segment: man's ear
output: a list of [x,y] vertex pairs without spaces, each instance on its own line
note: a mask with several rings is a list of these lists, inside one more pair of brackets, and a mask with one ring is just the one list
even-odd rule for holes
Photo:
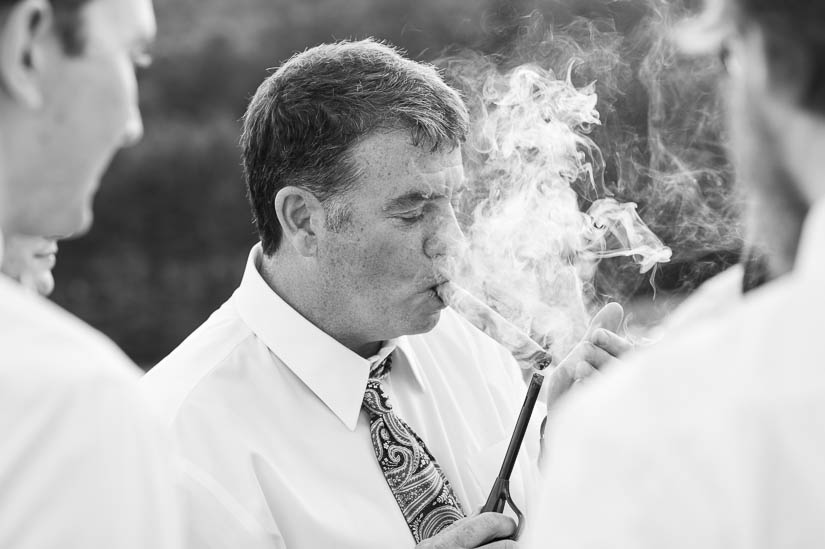
[[293,186],[287,186],[278,191],[274,200],[274,204],[277,216],[283,232],[283,240],[291,244],[294,249],[301,255],[307,257],[314,256],[317,249],[317,231],[323,226],[325,215],[323,206],[313,194],[304,189]]
[[30,108],[39,108],[43,102],[42,75],[45,65],[48,46],[53,45],[55,28],[53,10],[48,0],[19,0],[9,8],[5,19],[0,24],[0,85],[12,98]]

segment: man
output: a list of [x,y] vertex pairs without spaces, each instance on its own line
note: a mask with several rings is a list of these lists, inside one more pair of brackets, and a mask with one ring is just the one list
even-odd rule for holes
[[[286,547],[290,548],[514,547],[512,519],[494,512],[472,516],[483,504],[494,481],[525,393],[517,366],[505,350],[447,309],[435,291],[445,279],[438,267],[461,238],[450,200],[463,179],[460,147],[467,130],[467,112],[460,98],[431,67],[408,60],[389,47],[369,40],[317,46],[293,57],[261,84],[245,115],[242,143],[246,183],[262,243],[254,247],[236,293],[177,349],[144,377],[146,392],[158,401],[193,474],[183,493],[192,510],[187,547]],[[596,330],[608,343],[580,345],[562,383],[568,384],[619,351],[625,342],[610,332]],[[532,431],[510,483],[514,501],[523,506],[533,477],[538,438]]]
[[[0,276],[0,473],[0,547],[18,549],[53,547],[88,548],[170,548],[178,546],[176,501],[171,486],[173,480],[161,428],[145,410],[136,388],[139,371],[112,342],[67,313],[4,275]],[[146,50],[156,31],[150,0],[5,0],[0,5],[0,227],[5,234],[62,237],[84,231],[90,225],[92,197],[103,172],[116,150],[139,139],[142,131],[134,70],[145,62]]]
[[825,506],[825,381],[820,354],[821,312],[825,304],[825,111],[825,12],[820,1],[720,0],[708,6],[709,32],[695,38],[698,43],[722,45],[729,53],[728,99],[734,151],[746,177],[751,205],[750,232],[769,253],[768,270],[776,279],[744,295],[730,310],[720,313],[601,378],[590,390],[570,398],[549,425],[544,499],[530,529],[528,547],[725,547],[822,547],[825,543],[821,514]]

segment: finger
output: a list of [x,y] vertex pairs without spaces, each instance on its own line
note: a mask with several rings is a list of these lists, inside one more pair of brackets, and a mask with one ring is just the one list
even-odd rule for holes
[[547,384],[547,405],[548,413],[555,404],[571,387],[575,380],[573,376],[575,370],[572,372],[565,368],[556,368],[548,377],[545,383]]
[[584,338],[589,337],[596,329],[603,328],[615,332],[619,331],[624,314],[622,306],[614,301],[605,305],[592,319]]
[[600,347],[589,341],[582,341],[579,345],[577,358],[580,360],[573,364],[573,372],[578,366],[580,362],[585,362],[598,370],[613,360],[615,360],[614,356]]
[[493,541],[510,537],[516,532],[516,525],[514,520],[500,513],[489,512],[463,519],[464,523],[450,532],[454,537],[455,546],[468,549],[476,548]]
[[516,541],[510,540],[500,540],[483,546],[483,547],[479,549],[518,549],[519,545]]
[[577,364],[573,376],[576,381],[581,381],[595,374],[598,374],[598,370],[591,365],[587,362],[582,361]]
[[598,347],[606,351],[614,357],[618,357],[632,350],[633,346],[627,339],[611,331],[600,328],[595,331],[591,337],[591,342]]

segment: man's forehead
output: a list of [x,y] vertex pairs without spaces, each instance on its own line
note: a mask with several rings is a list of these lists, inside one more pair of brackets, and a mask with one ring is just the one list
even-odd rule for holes
[[452,172],[463,169],[460,148],[441,148],[433,152],[426,147],[413,145],[411,138],[407,132],[393,131],[376,133],[365,138],[353,147],[353,157],[362,169],[369,171],[412,171],[424,174],[436,174],[442,172]]
[[396,194],[401,194],[407,192],[418,192],[425,196],[448,196],[464,184],[465,178],[460,152],[450,153],[420,151],[420,154],[411,154],[401,159],[398,182],[396,189]]
[[424,151],[420,149],[416,149],[418,155],[409,155],[409,163],[415,170],[423,174],[448,174],[453,175],[457,173],[463,174],[463,166],[460,151],[457,146],[455,150],[444,153]]
[[460,163],[435,167],[431,165],[425,165],[418,167],[418,173],[420,173],[420,177],[416,178],[417,186],[423,191],[427,191],[434,194],[449,194],[464,185],[465,179],[463,168]]

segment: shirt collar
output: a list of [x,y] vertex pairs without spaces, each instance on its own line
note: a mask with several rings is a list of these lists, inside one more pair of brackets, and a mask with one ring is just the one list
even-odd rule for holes
[[796,271],[805,276],[813,276],[821,280],[825,275],[825,198],[820,200],[811,207],[804,223],[798,251]]
[[382,361],[394,351],[397,347],[397,339],[394,339],[385,341],[378,353],[368,358],[367,360],[371,368],[378,364]]
[[354,430],[359,416],[370,367],[377,360],[382,360],[395,350],[404,353],[406,360],[394,363],[408,363],[419,386],[423,388],[419,369],[406,337],[387,341],[375,356],[365,359],[347,348],[306,319],[273,291],[260,275],[260,266],[263,255],[261,245],[257,244],[250,252],[242,281],[232,298],[240,316],[252,331],[350,430]]
[[392,368],[397,369],[408,367],[416,384],[418,389],[424,391],[426,386],[423,380],[423,375],[420,369],[420,364],[413,350],[408,337],[400,337],[386,341],[377,354],[367,359],[371,368],[381,362],[390,354],[395,352],[394,362]]

